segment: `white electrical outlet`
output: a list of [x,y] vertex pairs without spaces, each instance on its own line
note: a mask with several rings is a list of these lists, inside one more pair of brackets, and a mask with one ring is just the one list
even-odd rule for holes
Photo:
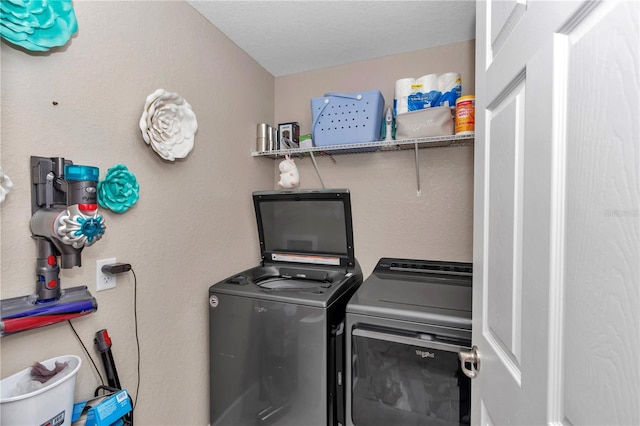
[[115,258],[96,260],[96,291],[101,291],[114,288],[116,287],[116,275],[109,274],[102,272],[102,267],[105,265],[117,263]]

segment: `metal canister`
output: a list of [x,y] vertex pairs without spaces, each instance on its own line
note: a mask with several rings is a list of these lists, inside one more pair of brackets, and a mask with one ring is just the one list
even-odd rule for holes
[[257,126],[257,131],[256,150],[259,152],[270,151],[270,143],[269,141],[271,137],[271,128],[268,124],[264,123],[259,123]]
[[271,137],[269,145],[270,146],[270,150],[277,150],[279,149],[278,140],[278,129],[274,127],[272,128],[271,129]]

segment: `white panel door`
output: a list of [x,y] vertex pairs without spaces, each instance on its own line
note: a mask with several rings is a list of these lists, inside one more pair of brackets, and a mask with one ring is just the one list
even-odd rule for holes
[[477,424],[555,424],[640,425],[640,108],[640,1],[541,1],[513,0],[477,2],[475,186],[474,215],[474,286],[473,343],[478,347],[479,367],[472,386],[472,423]]

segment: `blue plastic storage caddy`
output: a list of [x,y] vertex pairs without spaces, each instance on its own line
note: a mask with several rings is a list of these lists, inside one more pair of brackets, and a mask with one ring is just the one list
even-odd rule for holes
[[[346,94],[328,93],[321,97],[311,99],[311,105],[313,121],[312,130],[312,138],[315,146],[327,146],[373,142],[380,139],[381,126],[383,118],[383,111],[385,103],[382,93],[377,90]],[[376,148],[366,148],[362,150],[375,150]]]

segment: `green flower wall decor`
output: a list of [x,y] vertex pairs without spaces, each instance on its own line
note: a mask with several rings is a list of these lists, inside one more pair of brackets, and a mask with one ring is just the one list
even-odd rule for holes
[[126,166],[122,164],[118,164],[108,169],[105,179],[98,183],[98,202],[101,207],[111,210],[117,213],[123,213],[133,206],[139,200],[139,185],[134,174],[130,172]]
[[78,26],[71,0],[0,0],[0,36],[11,43],[33,51],[46,51],[52,48],[65,45],[73,34],[77,32]]

